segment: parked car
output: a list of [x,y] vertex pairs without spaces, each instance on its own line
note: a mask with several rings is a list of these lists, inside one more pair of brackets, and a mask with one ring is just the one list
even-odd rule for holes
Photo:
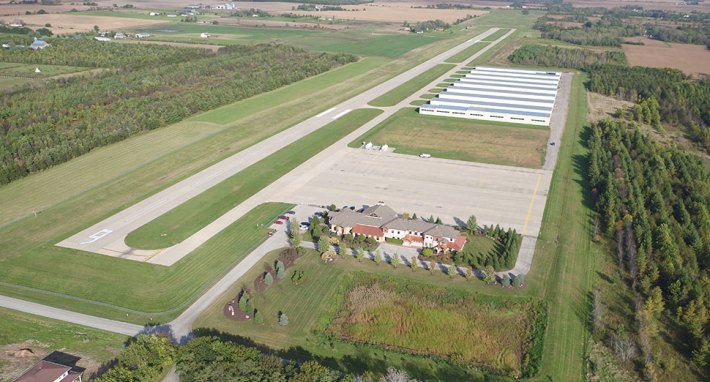
[[555,142],[553,141],[554,142],[550,142],[551,147],[552,146],[555,146]]
[[295,213],[295,211],[291,210],[292,211],[288,211],[287,214],[292,215],[296,214]]
[[277,225],[283,225],[284,223],[284,222],[280,220],[277,220],[272,224]]
[[421,158],[429,158],[432,156],[429,154],[423,153],[418,156]]
[[288,221],[289,219],[289,217],[285,215],[281,215],[280,217],[279,215],[279,219],[284,219],[282,220]]

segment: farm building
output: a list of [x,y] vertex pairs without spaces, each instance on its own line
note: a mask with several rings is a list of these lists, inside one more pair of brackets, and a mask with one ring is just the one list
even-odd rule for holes
[[560,72],[553,72],[477,66],[463,77],[449,86],[426,104],[420,106],[419,113],[424,114],[516,123],[540,125],[548,126],[555,103],[560,77]]

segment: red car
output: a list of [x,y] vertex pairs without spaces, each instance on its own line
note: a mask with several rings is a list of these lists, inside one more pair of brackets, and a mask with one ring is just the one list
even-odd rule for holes
[[279,220],[278,220],[274,222],[274,225],[283,225],[283,221]]

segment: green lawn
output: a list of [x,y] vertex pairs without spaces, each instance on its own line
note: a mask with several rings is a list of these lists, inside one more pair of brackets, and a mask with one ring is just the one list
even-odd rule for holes
[[154,249],[165,248],[181,242],[222,215],[316,154],[331,145],[381,113],[380,109],[357,109],[259,161],[206,191],[132,232],[126,238],[126,244],[134,248]]
[[466,60],[489,44],[490,43],[484,42],[478,42],[458,53],[446,59],[445,61],[451,63],[460,63]]
[[[141,324],[166,321],[176,316],[224,274],[240,261],[267,237],[268,228],[275,218],[290,208],[290,204],[268,203],[256,207],[173,266],[167,267],[55,247],[50,244],[39,244],[19,256],[6,258],[0,270],[0,293],[19,298],[30,298],[34,301],[66,309],[75,310]],[[77,289],[84,291],[82,298],[65,297],[61,293],[76,293]],[[34,288],[17,287],[9,283],[17,284],[32,279]]]
[[391,90],[368,103],[371,105],[380,107],[393,106],[397,104],[408,97],[437,79],[452,69],[456,65],[450,64],[439,64],[409,81]]
[[386,144],[396,149],[397,153],[416,155],[426,152],[436,157],[469,161],[537,168],[541,167],[549,133],[547,127],[539,126],[515,125],[485,121],[426,115],[421,115],[413,108],[403,108],[368,132],[350,143],[350,147],[359,147],[360,142],[371,141],[376,144]]
[[542,368],[537,380],[544,381],[575,381],[584,379],[586,344],[590,334],[588,325],[589,305],[589,295],[594,274],[594,257],[598,249],[591,244],[591,211],[588,205],[588,194],[581,168],[585,166],[586,149],[582,143],[583,126],[586,121],[586,96],[581,75],[575,75],[567,125],[561,145],[561,150],[548,198],[541,231],[531,272],[527,279],[530,288],[534,293],[542,295],[549,303],[549,319],[545,342]]
[[[91,367],[88,372],[95,372],[97,366],[114,358],[121,349],[128,337],[68,323],[61,321],[36,316],[0,307],[0,346],[23,343],[31,340],[22,347],[29,347],[38,354],[50,353],[56,350],[80,357],[78,366],[85,367]],[[0,354],[0,368],[3,372],[2,380],[12,380],[37,361],[33,358],[23,359],[17,359],[8,354]]]

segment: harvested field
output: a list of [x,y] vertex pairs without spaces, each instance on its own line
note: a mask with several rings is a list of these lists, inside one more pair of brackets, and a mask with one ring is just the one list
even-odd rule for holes
[[625,39],[626,41],[641,42],[645,45],[623,45],[623,49],[626,55],[629,65],[634,66],[641,66],[661,68],[666,67],[675,68],[680,70],[689,75],[700,74],[710,74],[710,51],[705,46],[664,42],[641,37]]
[[423,6],[422,4],[400,3],[378,3],[365,4],[348,6],[341,6],[348,11],[331,11],[309,12],[297,11],[294,13],[317,17],[367,21],[392,22],[402,22],[407,21],[411,23],[430,20],[439,19],[451,23],[458,19],[466,17],[468,15],[479,16],[487,14],[487,11],[468,9],[440,9],[412,8],[412,6]]
[[134,19],[122,17],[94,16],[86,16],[70,14],[44,14],[40,15],[33,15],[23,16],[23,20],[30,26],[36,27],[43,26],[48,23],[52,25],[51,29],[54,34],[69,34],[79,32],[88,32],[93,30],[94,25],[98,25],[103,30],[119,31],[123,29],[141,27],[168,23],[168,21],[160,20],[154,20]]
[[260,18],[251,19],[249,18],[220,18],[218,21],[220,25],[232,26],[249,27],[283,28],[292,29],[307,29],[330,30],[340,30],[349,28],[351,27],[345,24],[324,24],[312,22],[305,22],[298,20],[289,21],[271,20]]
[[86,10],[91,7],[83,5],[79,3],[69,4],[70,3],[55,5],[29,4],[10,4],[8,0],[0,3],[0,16],[21,16],[24,21],[26,12],[30,12],[34,13],[42,9],[49,13],[54,13],[67,12],[73,9],[82,10]]
[[645,9],[671,10],[680,11],[687,11],[698,10],[707,12],[710,11],[710,3],[700,3],[697,5],[687,5],[677,0],[568,0],[567,3],[571,3],[577,8],[588,8],[603,7],[607,8],[626,7],[642,7]]

